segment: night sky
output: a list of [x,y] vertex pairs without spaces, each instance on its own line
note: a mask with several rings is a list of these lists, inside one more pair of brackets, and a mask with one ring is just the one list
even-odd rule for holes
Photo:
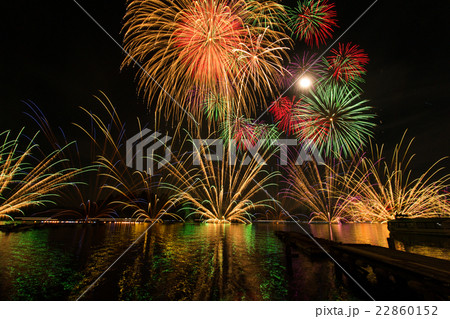
[[[76,137],[78,132],[70,123],[79,121],[79,105],[93,110],[99,106],[92,96],[100,90],[106,93],[118,109],[122,119],[132,121],[138,116],[153,123],[154,113],[150,112],[137,94],[133,69],[120,71],[120,65],[124,55],[120,48],[71,0],[46,1],[24,0],[4,2],[2,22],[1,85],[0,104],[2,109],[0,123],[2,131],[8,129],[18,130],[21,126],[35,127],[23,113],[28,108],[21,100],[31,100],[43,110],[54,126],[62,126]],[[417,153],[416,168],[425,168],[440,158],[450,155],[450,127],[449,121],[450,69],[448,43],[450,36],[449,1],[380,1],[339,41],[357,43],[369,54],[370,62],[367,68],[366,83],[362,85],[365,98],[370,100],[378,115],[375,134],[377,142],[386,143],[388,147],[399,141],[405,129],[409,130],[408,136],[417,138],[413,149]],[[122,42],[121,28],[126,1],[96,0],[79,0],[80,5],[84,7],[118,42]],[[359,0],[335,1],[340,28],[335,31],[335,37],[340,35],[373,1]]]

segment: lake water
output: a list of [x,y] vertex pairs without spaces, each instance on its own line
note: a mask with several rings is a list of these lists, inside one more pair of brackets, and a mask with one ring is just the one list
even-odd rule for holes
[[[274,230],[289,230],[302,231],[296,224],[214,225],[213,224],[156,224],[83,296],[82,300],[350,300],[367,299],[361,293],[344,287],[334,276],[333,264],[329,260],[315,261],[301,255],[297,260],[299,272],[294,277],[288,274],[283,245],[274,234]],[[76,300],[151,224],[116,224],[101,225],[60,225],[24,232],[7,234],[0,232],[0,300]],[[301,224],[316,236],[349,243],[365,243],[387,247],[389,234],[386,225],[374,224],[313,225]],[[441,258],[448,258],[450,249],[447,241],[422,239],[418,244],[410,238],[391,238],[391,247]]]

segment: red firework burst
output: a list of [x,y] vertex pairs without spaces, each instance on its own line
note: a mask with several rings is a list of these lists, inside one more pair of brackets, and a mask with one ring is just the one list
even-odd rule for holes
[[291,98],[283,97],[272,103],[268,111],[273,114],[274,117],[277,122],[277,126],[280,130],[286,132],[284,133],[290,134],[296,130],[299,125],[298,120],[297,122],[298,117],[293,116],[294,109],[299,108],[303,106],[301,99],[295,102],[295,97]]
[[308,45],[312,46],[316,45],[318,47],[321,43],[326,43],[326,39],[332,37],[333,27],[337,27],[336,12],[334,9],[335,5],[332,3],[328,3],[328,0],[299,0],[296,8],[288,10],[290,18],[289,25],[293,32],[294,36],[301,40],[304,40]]
[[189,74],[197,80],[201,80],[202,83],[216,83],[218,80],[223,81],[231,76],[231,72],[233,65],[233,49],[239,46],[246,34],[246,30],[243,25],[241,19],[224,3],[203,0],[195,3],[180,14],[178,22],[178,26],[173,38],[175,46],[179,47],[179,55],[185,64],[189,66]]
[[279,138],[280,134],[275,125],[262,123],[250,118],[246,118],[242,116],[238,117],[232,116],[222,123],[221,128],[221,135],[224,141],[227,141],[231,138],[236,144],[236,148],[243,151],[247,150],[251,147],[253,147],[259,142],[263,143],[259,146],[265,145],[267,146],[272,145],[273,141]]
[[235,140],[237,148],[243,150],[247,149],[244,140],[252,146],[256,144],[258,140],[257,127],[251,120],[244,117],[243,116],[237,117],[232,116],[222,123],[222,129],[221,135],[226,142],[230,138]]
[[356,79],[360,77],[365,74],[366,70],[364,67],[369,61],[368,55],[357,45],[339,43],[338,49],[332,49],[331,51],[332,55],[328,56],[326,60],[327,62],[327,66],[332,75],[333,78],[339,81],[343,81],[348,82]]

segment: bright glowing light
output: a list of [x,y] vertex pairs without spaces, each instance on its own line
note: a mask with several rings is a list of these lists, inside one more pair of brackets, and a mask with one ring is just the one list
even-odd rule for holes
[[301,78],[299,82],[299,86],[303,89],[305,89],[309,88],[312,84],[312,82],[310,78],[306,76],[305,76]]

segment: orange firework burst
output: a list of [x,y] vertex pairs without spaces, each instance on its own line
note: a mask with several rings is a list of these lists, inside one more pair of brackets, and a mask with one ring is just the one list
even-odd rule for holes
[[246,31],[244,27],[243,22],[232,10],[226,3],[216,3],[213,1],[195,1],[192,5],[181,12],[177,17],[178,22],[173,37],[174,46],[178,49],[178,58],[186,67],[187,75],[192,78],[197,87],[205,86],[209,88],[214,88],[217,84],[220,92],[226,92],[230,86],[229,79],[233,78],[234,61],[235,59],[233,50],[240,45],[242,39],[245,35]]
[[[287,48],[282,43],[286,36],[282,31],[285,12],[282,5],[272,1],[256,1],[234,0],[225,1],[213,0],[190,1],[186,0],[160,0],[156,1],[144,0],[132,0],[128,6],[125,18],[125,34],[124,38],[125,50],[129,53],[123,62],[123,66],[136,65],[140,67],[138,88],[150,104],[154,98],[157,103],[157,112],[162,112],[167,118],[173,116],[179,120],[189,111],[197,121],[202,119],[203,92],[209,92],[228,101],[235,99],[239,108],[244,111],[234,112],[238,114],[253,110],[256,102],[265,94],[273,94],[274,89],[267,90],[274,76],[281,71],[281,60]],[[248,59],[249,55],[257,55],[258,63]],[[191,92],[200,92],[193,99]],[[237,97],[242,94],[245,98]]]

